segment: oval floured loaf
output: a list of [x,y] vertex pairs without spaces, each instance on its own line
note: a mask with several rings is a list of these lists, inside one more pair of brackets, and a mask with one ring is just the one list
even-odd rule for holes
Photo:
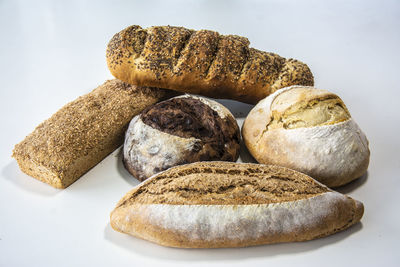
[[360,221],[364,210],[362,203],[342,194],[333,191],[306,175],[283,167],[253,164],[222,162],[198,162],[171,168],[152,177],[136,187],[121,199],[111,214],[111,226],[115,230],[166,246],[192,248],[241,247],[281,242],[302,241],[326,236],[345,229]]
[[304,173],[330,187],[335,187],[343,185],[363,175],[368,167],[370,155],[367,138],[353,119],[342,100],[336,95],[325,90],[301,86],[293,86],[279,90],[261,101],[251,110],[243,124],[242,133],[245,144],[249,151],[259,163],[277,165],[291,168]]

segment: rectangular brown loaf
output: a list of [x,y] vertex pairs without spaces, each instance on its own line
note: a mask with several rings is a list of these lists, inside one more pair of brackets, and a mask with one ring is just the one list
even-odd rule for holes
[[221,35],[217,32],[206,30],[195,31],[181,27],[161,26],[156,26],[145,29],[135,25],[129,27],[114,35],[108,46],[107,53],[108,66],[112,74],[117,78],[129,83],[133,84],[166,88],[188,93],[204,95],[215,98],[228,98],[254,104],[278,89],[292,85],[313,85],[313,76],[307,65],[294,59],[286,59],[276,54],[262,51],[249,47],[249,42],[247,38],[234,35]]
[[16,159],[21,170],[31,176],[56,188],[65,188],[75,181],[123,143],[124,132],[129,122],[133,116],[139,113],[145,108],[172,94],[171,91],[156,88],[133,86],[116,79],[106,82],[89,93],[80,97],[64,106],[50,118],[42,123],[20,143],[15,146],[12,156]]
[[125,195],[119,202],[111,214],[111,226],[116,230],[166,246],[192,248],[231,247],[239,247],[282,242],[288,242],[309,240],[329,235],[345,229],[360,221],[364,210],[362,203],[342,194],[333,191],[306,175],[287,168],[257,164],[245,164],[225,162],[199,162],[171,168],[150,178]]

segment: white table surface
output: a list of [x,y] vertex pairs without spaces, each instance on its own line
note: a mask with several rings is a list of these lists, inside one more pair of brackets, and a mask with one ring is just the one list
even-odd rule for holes
[[[399,78],[400,52],[400,1],[178,1],[2,1],[0,3],[0,116],[1,120],[0,143],[0,266],[174,266],[178,265],[283,266],[400,266],[399,244],[400,160]],[[347,230],[332,236],[308,242],[271,245],[236,249],[175,249],[163,247],[113,231],[109,224],[109,214],[118,200],[131,188],[138,183],[122,168],[120,154],[117,150],[66,190],[57,190],[23,174],[10,156],[13,146],[33,130],[35,126],[55,112],[66,103],[87,92],[111,77],[105,62],[105,47],[113,34],[133,23],[146,27],[153,25],[177,25],[195,29],[213,29],[225,34],[236,34],[248,37],[253,47],[301,60],[309,65],[314,74],[316,87],[327,89],[341,96],[355,119],[370,140],[371,161],[367,175],[339,190],[363,202],[366,208],[362,222]],[[229,101],[221,101],[232,110],[241,122],[252,106]],[[247,162],[248,158],[243,150],[242,159]]]

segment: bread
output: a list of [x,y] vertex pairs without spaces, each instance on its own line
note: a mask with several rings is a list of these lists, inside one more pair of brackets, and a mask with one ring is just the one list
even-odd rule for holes
[[172,94],[171,91],[153,88],[132,86],[118,80],[105,81],[107,82],[85,95],[80,97],[64,106],[50,118],[42,123],[20,143],[15,146],[12,156],[16,159],[21,170],[31,176],[56,188],[66,188],[123,143],[124,133],[131,118],[148,106]]
[[294,169],[307,174],[330,187],[335,187],[343,185],[363,175],[368,167],[370,155],[367,138],[353,119],[342,100],[336,95],[325,90],[321,90],[310,87],[292,86],[278,91],[258,103],[250,112],[244,122],[242,129],[242,133],[245,144],[249,151],[259,163],[274,164]]
[[313,85],[313,76],[309,68],[302,62],[292,59],[286,59],[276,54],[262,51],[249,47],[249,42],[247,38],[234,35],[221,35],[217,32],[206,30],[193,31],[182,27],[158,26],[143,29],[135,24],[114,35],[108,45],[107,52],[107,63],[112,74],[117,78],[129,83],[133,84],[166,88],[188,93],[197,94],[215,98],[227,98],[254,104],[268,95],[280,88],[292,85]]
[[123,151],[123,157],[124,165],[133,176],[142,181],[155,174],[173,166],[192,162],[216,160],[229,161],[236,161],[239,155],[240,141],[240,130],[234,117],[224,106],[214,101],[201,97],[186,95],[169,99],[147,108],[132,120],[126,133]]
[[111,214],[111,226],[115,230],[165,246],[189,248],[241,247],[282,242],[303,241],[323,237],[345,229],[360,221],[364,210],[362,203],[351,198],[331,190],[304,174],[282,167],[253,164],[222,162],[198,162],[171,168],[145,181],[126,194],[119,202]]

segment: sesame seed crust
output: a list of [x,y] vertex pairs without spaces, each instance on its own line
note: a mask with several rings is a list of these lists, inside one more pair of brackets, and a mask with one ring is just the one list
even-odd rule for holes
[[292,85],[314,85],[313,76],[307,65],[295,59],[286,59],[276,54],[262,51],[249,47],[250,43],[247,38],[235,35],[222,35],[214,31],[204,30],[195,31],[181,27],[165,26],[155,26],[145,29],[135,25],[129,27],[114,35],[108,45],[107,52],[107,60],[109,69],[115,77],[128,83],[146,86],[151,86],[171,89],[183,92],[203,95],[216,98],[227,98],[249,103],[255,103],[281,88]]

